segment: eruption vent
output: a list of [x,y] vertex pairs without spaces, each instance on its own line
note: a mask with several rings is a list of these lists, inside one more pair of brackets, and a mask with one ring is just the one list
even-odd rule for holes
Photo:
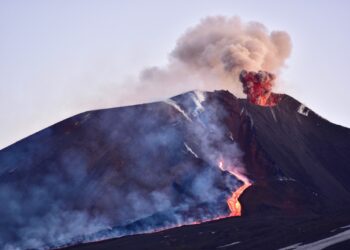
[[248,100],[252,103],[263,106],[273,106],[277,104],[279,100],[279,95],[272,93],[272,88],[275,79],[275,75],[271,73],[264,71],[258,71],[258,72],[242,70],[239,78],[243,85],[243,91],[247,96]]

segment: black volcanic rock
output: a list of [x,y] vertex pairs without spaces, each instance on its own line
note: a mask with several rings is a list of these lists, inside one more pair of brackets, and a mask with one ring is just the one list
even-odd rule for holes
[[242,194],[243,215],[252,217],[262,214],[274,214],[294,216],[336,213],[349,210],[350,198],[350,153],[350,130],[327,121],[287,95],[281,95],[279,104],[273,107],[260,107],[238,98],[226,91],[192,92],[177,96],[165,102],[86,112],[60,122],[0,151],[0,243],[23,247],[55,246],[64,244],[147,231],[202,220],[211,219],[229,214],[226,202],[231,193],[241,184],[227,172],[221,171],[217,166],[219,160],[224,160],[225,164],[239,167],[243,165],[253,185]]
[[[247,124],[243,126],[248,136],[241,132],[242,140],[240,144],[245,154],[248,172],[256,178],[257,190],[272,194],[277,190],[281,193],[285,192],[285,199],[279,204],[289,202],[290,209],[304,209],[305,205],[319,212],[343,209],[349,206],[350,190],[349,178],[350,174],[349,160],[350,144],[350,130],[346,128],[333,124],[322,118],[289,96],[285,96],[276,107],[262,107],[246,103],[244,107],[249,117]],[[241,196],[248,202],[254,200],[249,197],[253,194],[253,190],[244,194],[248,197]],[[265,199],[261,194],[257,195],[263,204]],[[299,199],[293,203],[291,198]],[[278,183],[273,176],[277,176]],[[252,135],[251,141],[247,139]],[[282,182],[285,187],[281,187]]]
[[160,249],[164,250],[187,249],[195,250],[230,249],[240,250],[255,249],[332,249],[342,250],[350,248],[349,232],[350,217],[347,212],[342,214],[332,214],[325,216],[284,216],[273,214],[264,214],[264,216],[232,217],[200,224],[178,227],[150,234],[142,234],[122,237],[120,238],[85,244],[76,245],[65,249],[68,250],[105,250],[116,249],[143,250]]

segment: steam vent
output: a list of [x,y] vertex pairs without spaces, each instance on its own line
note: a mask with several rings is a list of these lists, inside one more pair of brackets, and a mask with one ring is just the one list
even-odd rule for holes
[[64,120],[26,138],[0,151],[0,195],[1,199],[0,218],[0,245],[8,249],[50,249],[54,248],[85,249],[229,249],[277,249],[297,244],[308,249],[308,244],[330,238],[327,242],[341,239],[347,235],[346,226],[350,224],[350,167],[350,130],[327,121],[290,96],[271,93],[274,76],[267,72],[242,72],[240,76],[247,99],[239,99],[227,91],[204,92],[194,91],[183,94],[162,102],[85,112]]

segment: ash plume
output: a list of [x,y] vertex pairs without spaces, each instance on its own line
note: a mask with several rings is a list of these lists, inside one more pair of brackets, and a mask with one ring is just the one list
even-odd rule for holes
[[244,69],[250,71],[257,71],[262,70],[277,74],[285,64],[285,60],[289,57],[292,48],[290,36],[285,31],[274,31],[270,32],[263,24],[256,22],[242,22],[239,17],[232,17],[215,16],[202,19],[200,23],[189,29],[179,38],[175,47],[169,56],[169,63],[164,67],[150,67],[141,72],[139,81],[136,93],[141,93],[146,102],[155,98],[162,99],[165,95],[169,96],[178,93],[195,89],[205,90],[226,89],[237,95],[242,95],[242,88],[238,81],[240,72]]

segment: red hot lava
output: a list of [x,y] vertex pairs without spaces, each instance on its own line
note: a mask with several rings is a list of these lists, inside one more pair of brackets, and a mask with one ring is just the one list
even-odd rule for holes
[[[240,172],[238,171],[234,168],[231,168],[227,170],[230,174],[234,175],[237,179],[243,182],[243,185],[239,187],[236,191],[232,193],[231,197],[227,199],[227,203],[230,210],[230,216],[241,216],[242,208],[242,207],[239,201],[239,198],[242,194],[251,184],[250,180]],[[225,171],[223,164],[223,161],[219,161],[219,168],[224,171]]]
[[251,184],[249,183],[245,183],[240,187],[236,190],[236,191],[232,193],[232,195],[227,201],[228,206],[230,210],[231,211],[230,216],[241,216],[241,213],[242,207],[238,199],[241,195]]
[[258,71],[258,72],[242,70],[240,74],[239,78],[243,85],[243,92],[247,95],[247,99],[252,103],[262,106],[274,106],[278,103],[279,99],[279,95],[272,93],[272,88],[275,79],[275,75],[271,73],[264,71]]

